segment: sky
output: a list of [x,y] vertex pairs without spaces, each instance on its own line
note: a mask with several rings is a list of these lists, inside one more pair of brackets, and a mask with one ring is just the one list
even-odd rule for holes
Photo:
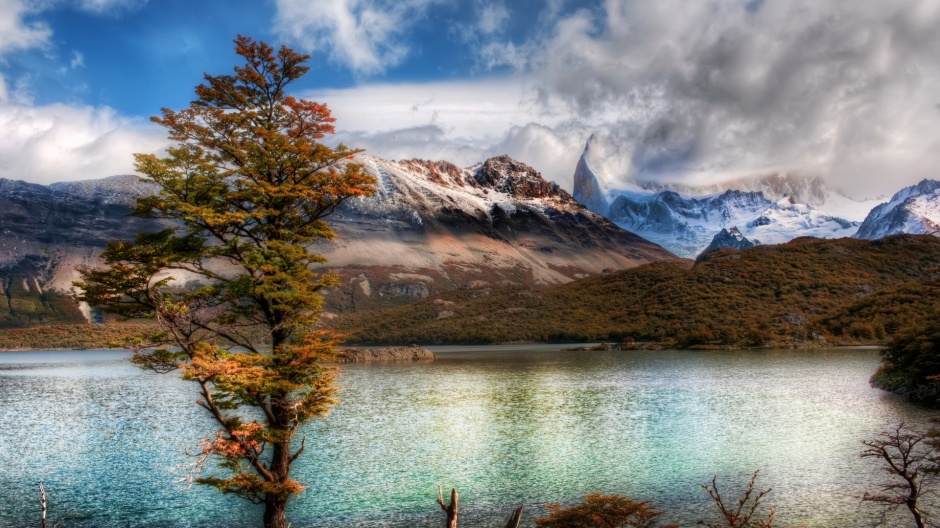
[[97,178],[133,172],[132,152],[159,152],[168,144],[164,130],[148,121],[164,107],[178,110],[188,105],[204,73],[227,74],[237,62],[232,41],[239,34],[310,54],[310,73],[293,85],[291,94],[327,104],[337,119],[335,136],[328,138],[388,159],[444,159],[465,167],[505,152],[570,190],[574,169],[588,139],[593,135],[592,159],[611,184],[636,179],[709,183],[728,178],[783,171],[817,174],[854,197],[888,194],[922,179],[940,177],[940,0],[381,0],[0,0],[0,177],[39,183]]

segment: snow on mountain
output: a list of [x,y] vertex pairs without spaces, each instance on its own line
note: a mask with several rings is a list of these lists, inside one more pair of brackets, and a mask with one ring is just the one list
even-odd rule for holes
[[865,239],[876,239],[895,234],[940,234],[940,181],[925,179],[916,185],[905,188],[894,195],[890,201],[883,203],[872,209],[859,228],[854,237]]
[[[721,230],[736,226],[745,237],[768,243],[781,243],[800,236],[831,238],[847,237],[855,233],[860,221],[874,204],[870,201],[857,201],[829,189],[821,178],[791,173],[766,174],[749,178],[738,178],[715,184],[695,186],[675,183],[649,182],[620,182],[612,185],[600,172],[581,170],[592,166],[592,154],[589,141],[576,172],[573,196],[596,212],[602,211],[618,225],[660,245],[680,256],[691,258],[703,251]],[[603,200],[596,199],[596,188],[602,191]]]
[[696,260],[701,260],[708,252],[722,248],[728,248],[740,250],[760,245],[760,240],[751,240],[745,237],[737,227],[732,227],[729,229],[723,229],[713,238],[711,243],[699,255]]
[[746,178],[735,178],[712,184],[700,185],[690,185],[673,182],[640,181],[635,184],[645,190],[655,192],[669,190],[696,196],[715,194],[728,190],[762,193],[767,199],[775,201],[787,196],[797,203],[804,203],[816,206],[824,205],[832,194],[821,178],[817,176],[809,176],[783,172],[754,176]]
[[741,232],[752,238],[757,238],[765,244],[776,244],[786,242],[799,236],[810,236],[820,238],[841,238],[850,236],[855,233],[859,223],[834,216],[819,210],[811,205],[796,203],[788,197],[783,197],[776,202],[759,216],[745,224]]

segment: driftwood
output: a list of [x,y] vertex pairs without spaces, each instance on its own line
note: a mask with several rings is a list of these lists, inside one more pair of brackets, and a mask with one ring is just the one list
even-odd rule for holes
[[[458,497],[456,489],[452,487],[450,504],[445,504],[441,485],[438,486],[439,492],[437,502],[445,512],[447,516],[445,528],[458,528]],[[521,521],[523,506],[521,505],[514,510],[504,528],[519,528]]]
[[40,480],[39,484],[40,496],[40,503],[42,510],[42,515],[41,524],[42,528],[47,528],[47,509],[46,494],[42,483]]

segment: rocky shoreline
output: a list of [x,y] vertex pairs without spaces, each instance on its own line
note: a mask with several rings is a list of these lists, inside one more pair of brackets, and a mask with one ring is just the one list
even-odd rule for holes
[[341,349],[338,353],[338,361],[342,363],[355,363],[372,362],[395,361],[424,361],[437,359],[434,353],[424,347],[416,345],[402,346],[367,348],[347,348]]

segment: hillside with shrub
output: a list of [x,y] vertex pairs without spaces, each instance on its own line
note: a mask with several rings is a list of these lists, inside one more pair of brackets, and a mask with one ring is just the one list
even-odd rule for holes
[[625,341],[639,347],[790,347],[880,343],[899,328],[899,324],[925,308],[936,296],[940,271],[940,237],[901,235],[876,240],[798,238],[786,244],[754,247],[743,251],[724,249],[710,253],[698,263],[687,260],[657,262],[540,291],[516,285],[481,284],[437,295],[402,307],[364,314],[351,314],[334,318],[331,325],[347,334],[351,343],[465,343]]
[[86,319],[75,302],[68,293],[47,287],[58,264],[57,259],[31,255],[10,266],[0,267],[0,329],[23,328],[32,326],[60,324],[71,325],[85,323]]

